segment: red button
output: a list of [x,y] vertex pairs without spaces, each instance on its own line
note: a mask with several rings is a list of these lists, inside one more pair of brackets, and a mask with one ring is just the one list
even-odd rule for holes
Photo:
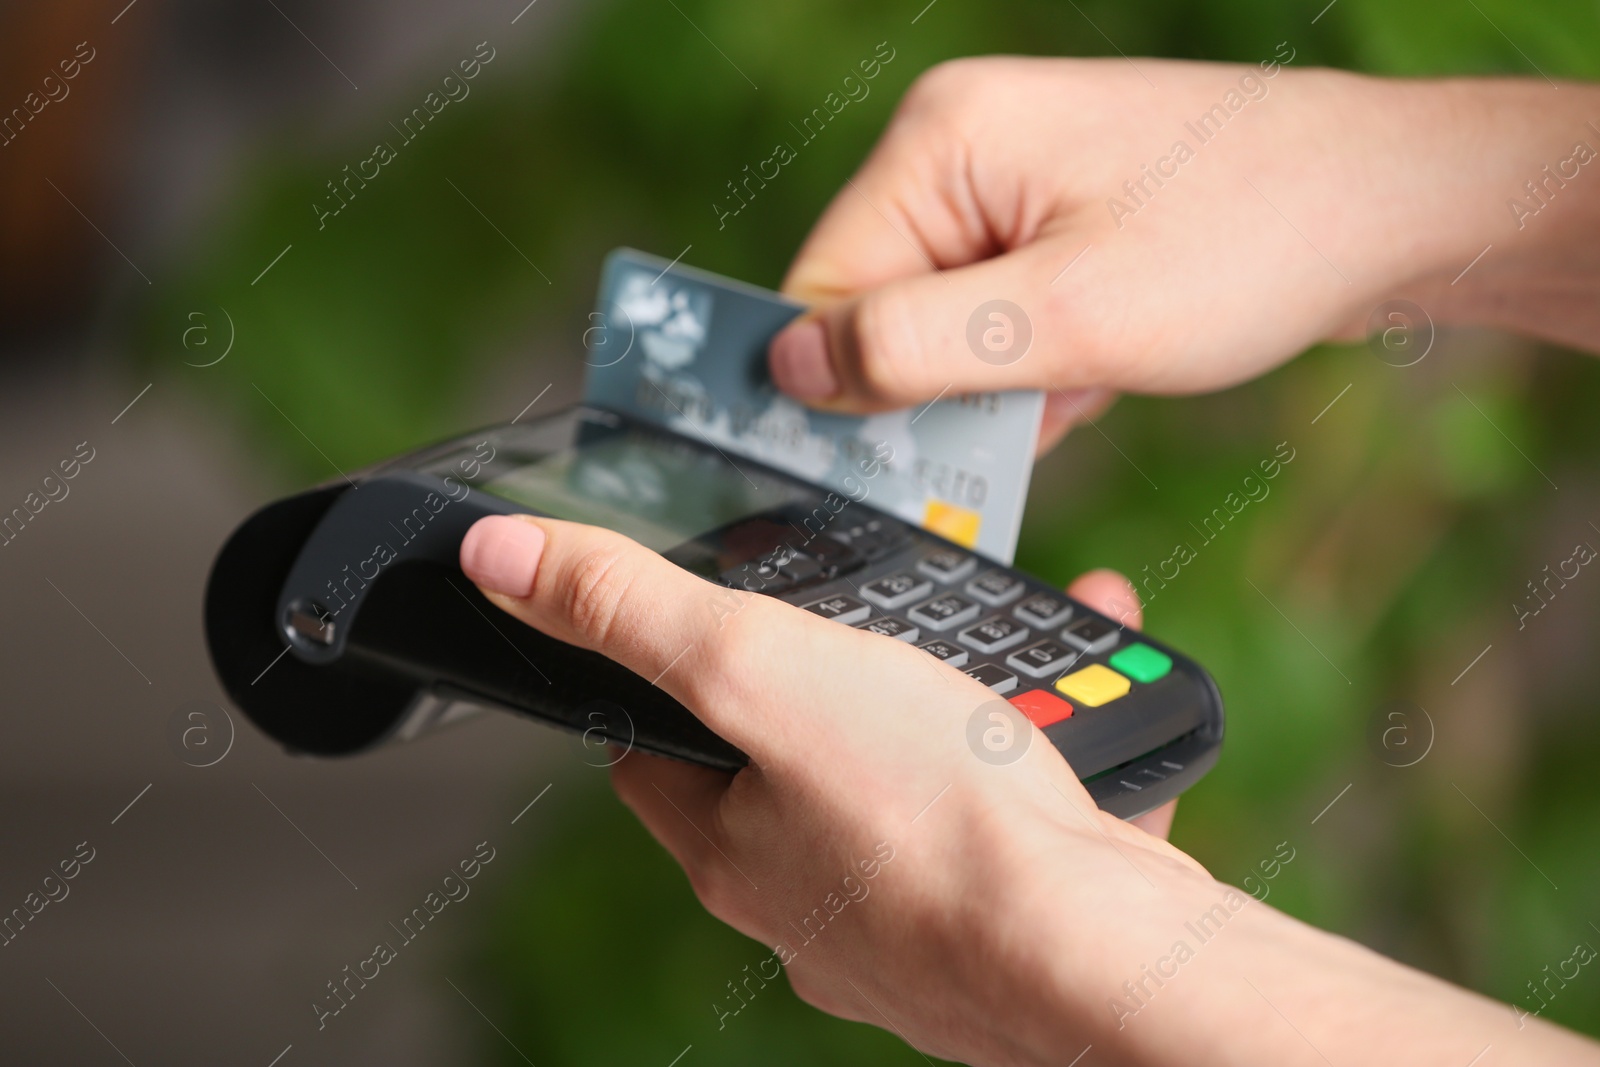
[[1036,726],[1042,728],[1063,720],[1071,716],[1073,711],[1072,705],[1044,690],[1031,690],[1010,698],[1009,702],[1019,709]]

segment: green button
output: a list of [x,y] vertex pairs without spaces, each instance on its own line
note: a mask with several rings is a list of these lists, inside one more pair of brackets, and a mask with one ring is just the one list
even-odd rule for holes
[[1141,683],[1150,683],[1158,680],[1168,674],[1172,666],[1172,660],[1167,655],[1144,644],[1134,644],[1124,648],[1112,656],[1109,661],[1113,668]]

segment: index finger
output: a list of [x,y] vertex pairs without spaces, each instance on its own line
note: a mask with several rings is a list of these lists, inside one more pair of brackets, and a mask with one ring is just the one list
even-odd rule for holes
[[908,96],[883,136],[857,172],[833,198],[804,241],[782,283],[782,291],[805,303],[826,306],[904,278],[976,262],[1000,252],[972,204],[972,195],[963,188],[962,169],[942,158],[953,138],[928,136],[924,126],[937,120]]

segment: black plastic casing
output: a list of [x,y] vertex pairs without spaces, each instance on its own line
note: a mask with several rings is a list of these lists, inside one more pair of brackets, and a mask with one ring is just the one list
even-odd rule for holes
[[[479,708],[500,708],[613,743],[729,771],[744,767],[747,758],[651,682],[600,655],[553,639],[506,616],[484,598],[458,568],[459,544],[467,529],[483,515],[537,511],[474,487],[494,474],[493,456],[512,440],[552,453],[599,433],[623,432],[676,449],[711,450],[705,445],[613,412],[578,407],[528,424],[489,428],[398,459],[343,480],[270,504],[247,519],[218,553],[205,596],[206,637],[214,665],[228,696],[265,732],[294,752],[336,757],[411,738]],[[1224,721],[1221,699],[1211,678],[1194,662],[1141,633],[1136,639],[1172,657],[1170,674],[1100,708],[1084,708],[1044,729],[1103,809],[1124,818],[1141,814],[1180,794],[1208,771],[1218,758]],[[866,527],[894,534],[871,536],[873,551],[824,552],[846,570],[760,590],[801,606],[833,594],[850,594],[879,576],[910,569],[930,550],[962,548],[854,500],[840,514],[840,530],[818,532],[831,550]],[[725,529],[711,531],[666,553],[667,557],[715,580],[714,572],[757,567],[781,544],[751,548],[747,524],[735,555]],[[742,459],[738,466],[786,484],[797,502],[784,510],[826,516],[827,491]],[[1002,569],[1025,580],[1028,593],[1055,588],[979,556],[967,576]],[[1048,689],[1053,677],[1021,680],[1020,689]],[[1074,618],[1097,614],[1074,601]],[[441,475],[440,463],[464,456]],[[1104,658],[1084,656],[1073,668]]]

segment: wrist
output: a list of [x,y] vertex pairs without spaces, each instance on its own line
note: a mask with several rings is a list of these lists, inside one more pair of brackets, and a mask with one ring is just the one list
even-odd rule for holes
[[[1154,902],[1130,905],[1111,914],[1101,928],[1106,938],[1094,948],[1095,968],[1071,981],[1069,1018],[1082,1021],[1077,1048],[1058,1045],[1048,1063],[1065,1064],[1087,1044],[1092,1044],[1099,1063],[1135,1066],[1178,1063],[1200,1065],[1232,1061],[1229,1015],[1249,987],[1226,988],[1221,976],[1236,973],[1242,959],[1254,956],[1260,948],[1281,949],[1286,942],[1274,919],[1283,918],[1239,889],[1184,872],[1168,878],[1150,870],[1157,890]],[[1153,864],[1139,856],[1139,870],[1148,871]]]
[[[1092,1044],[1094,1063],[1184,1062],[1183,1057],[1157,1061],[1145,1058],[1150,1051],[1130,1035],[1161,1011],[1157,1004],[1182,981],[1218,932],[1257,904],[1242,891],[1218,883],[1174,850],[1094,811],[1095,829],[1083,820],[1026,837],[1033,842],[1012,856],[1016,863],[994,862],[991,884],[1009,887],[977,911],[988,930],[979,940],[1014,963],[1000,972],[1015,976],[1004,995],[1008,1009],[995,1018],[1008,1029],[1001,1042],[1013,1055],[995,1062],[1063,1067]],[[1186,939],[1191,949],[1174,957],[1175,944]],[[1058,857],[1041,873],[1040,856]]]
[[[1151,944],[1143,960],[1116,960],[1126,977],[1105,968],[1075,999],[1078,1012],[1088,1010],[1088,1029],[1061,1042],[1047,1062],[1063,1066],[1091,1042],[1098,1062],[1143,1067],[1180,1063],[1201,1067],[1256,1063],[1323,1065],[1330,1063],[1468,1062],[1492,1044],[1500,1064],[1593,1063],[1596,1047],[1573,1034],[1388,959],[1352,941],[1310,927],[1232,887],[1212,882],[1174,887],[1170,908],[1141,937]],[[1095,987],[1099,987],[1099,1013],[1094,1012]]]
[[1367,80],[1391,105],[1378,120],[1384,128],[1376,159],[1416,161],[1416,165],[1391,175],[1394,196],[1362,239],[1374,245],[1380,284],[1367,303],[1402,294],[1418,302],[1439,325],[1477,325],[1505,329],[1588,348],[1600,347],[1600,315],[1592,295],[1600,284],[1600,258],[1593,239],[1600,230],[1600,88],[1564,82],[1559,90],[1539,79],[1466,79],[1405,84]]

